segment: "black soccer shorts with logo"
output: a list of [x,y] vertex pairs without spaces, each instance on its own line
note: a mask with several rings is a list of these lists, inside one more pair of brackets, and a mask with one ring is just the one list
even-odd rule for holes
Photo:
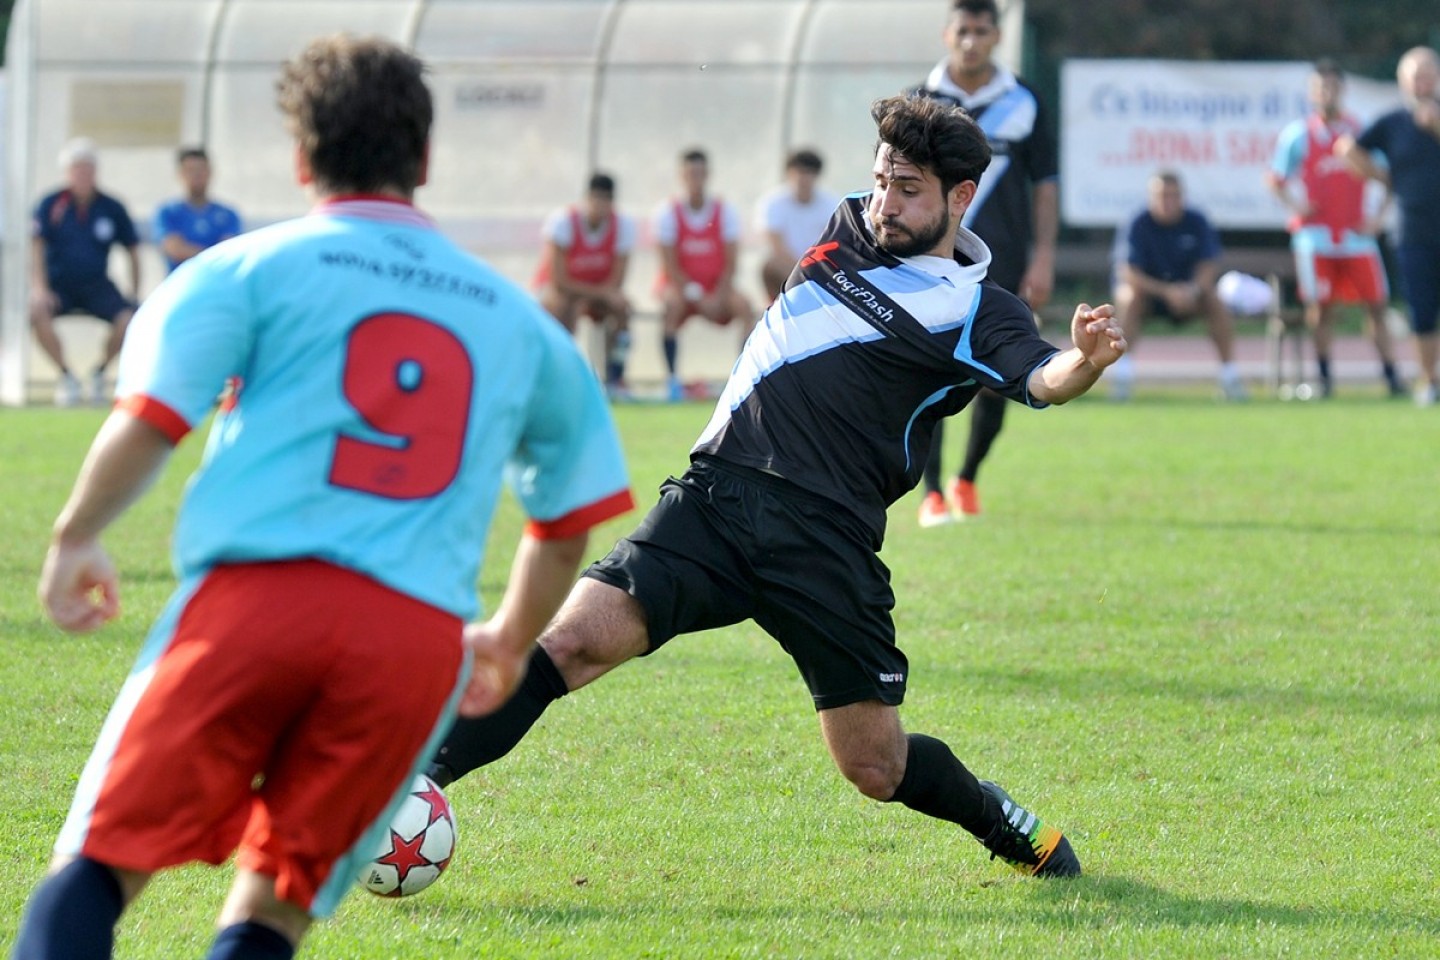
[[677,635],[721,627],[751,619],[780,643],[796,663],[819,711],[873,699],[895,706],[903,701],[909,664],[895,643],[889,572],[872,548],[873,532],[839,504],[760,471],[699,456],[680,479],[670,478],[661,487],[661,499],[631,536],[621,540],[610,554],[587,569],[583,575],[629,592],[645,609],[651,653]]

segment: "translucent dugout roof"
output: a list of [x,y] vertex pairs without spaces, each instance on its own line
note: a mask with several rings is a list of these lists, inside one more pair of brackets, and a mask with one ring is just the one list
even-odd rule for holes
[[[748,221],[757,198],[781,181],[784,154],[800,145],[817,149],[828,163],[822,182],[838,193],[867,186],[873,136],[868,103],[920,82],[943,53],[941,35],[950,4],[940,0],[19,0],[9,38],[5,296],[7,340],[16,328],[11,313],[24,310],[24,282],[28,209],[60,179],[55,157],[69,137],[90,136],[100,145],[100,187],[124,200],[139,224],[176,190],[172,157],[180,144],[205,144],[215,165],[214,196],[238,207],[249,226],[295,215],[307,206],[293,179],[291,149],[273,103],[276,68],[314,36],[340,31],[387,36],[410,46],[430,64],[436,108],[431,178],[417,200],[453,236],[518,279],[527,277],[537,255],[539,226],[548,212],[577,198],[590,171],[604,169],[617,177],[621,210],[647,218],[676,188],[676,156],[691,145],[710,152],[713,191],[740,205]],[[1004,61],[1016,63],[1022,10],[1020,0],[1006,8]],[[635,289],[648,288],[648,231],[635,264]],[[162,276],[156,258],[146,264],[151,284]]]

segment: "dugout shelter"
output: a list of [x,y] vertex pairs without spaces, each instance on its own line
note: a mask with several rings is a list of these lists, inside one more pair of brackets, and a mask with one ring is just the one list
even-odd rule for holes
[[[177,193],[173,156],[180,145],[201,144],[209,151],[215,170],[212,195],[238,208],[248,228],[304,213],[306,200],[292,177],[290,148],[273,100],[277,66],[315,36],[340,31],[387,36],[414,49],[430,65],[437,110],[430,181],[417,200],[448,234],[519,282],[527,282],[539,256],[541,223],[549,210],[578,199],[592,169],[617,175],[620,207],[644,223],[627,288],[643,312],[659,265],[648,226],[650,215],[676,188],[676,158],[692,144],[710,152],[713,191],[739,205],[748,223],[739,281],[757,303],[761,240],[751,222],[757,198],[781,181],[784,153],[800,145],[818,148],[827,164],[822,182],[837,194],[868,187],[873,133],[869,102],[920,82],[942,55],[948,0],[18,0],[8,41],[3,270],[0,274],[0,403],[20,405],[48,398],[56,372],[34,346],[28,327],[29,214],[38,198],[61,182],[56,157],[68,138],[90,136],[100,146],[100,187],[124,201],[142,231],[145,290],[162,280],[164,267],[147,229],[157,205]],[[715,336],[716,349],[684,348],[684,358],[720,368],[691,374],[723,376],[733,358],[733,333],[691,323],[685,336]],[[631,376],[659,375],[659,336],[637,324]],[[1018,66],[1024,0],[1004,2],[1002,63]],[[100,324],[78,319],[61,325],[66,344]]]

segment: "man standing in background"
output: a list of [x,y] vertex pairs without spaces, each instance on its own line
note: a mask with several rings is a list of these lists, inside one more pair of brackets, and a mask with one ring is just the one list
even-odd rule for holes
[[[1405,106],[1378,119],[1356,138],[1346,137],[1335,148],[1360,174],[1387,183],[1398,200],[1401,218],[1397,255],[1403,293],[1409,306],[1420,368],[1414,394],[1416,405],[1433,406],[1440,397],[1440,335],[1436,328],[1440,318],[1440,54],[1428,47],[1414,47],[1401,57],[1396,76]],[[1382,170],[1372,155],[1383,154],[1388,166]]]
[[[994,0],[954,0],[944,37],[948,52],[917,92],[958,104],[977,121],[989,141],[994,159],[985,173],[963,223],[985,241],[994,256],[987,275],[1001,287],[1021,297],[1035,311],[1048,302],[1054,284],[1054,258],[1058,227],[1058,158],[1054,137],[1037,93],[991,57],[1001,38],[998,9]],[[928,528],[981,513],[976,483],[979,467],[1002,429],[1006,401],[990,390],[982,390],[971,405],[971,430],[962,467],[948,489],[949,507],[941,490],[943,431],[938,424],[923,478],[925,492],[920,511],[920,526]]]
[[193,257],[205,249],[239,234],[241,230],[240,218],[235,210],[212,200],[208,193],[212,170],[206,151],[200,147],[185,147],[177,153],[177,174],[185,195],[161,206],[155,215],[153,235],[165,258],[168,270],[173,271],[180,263]]
[[[1362,127],[1354,117],[1341,109],[1344,75],[1331,61],[1317,62],[1307,87],[1313,113],[1288,125],[1280,134],[1268,179],[1272,192],[1293,214],[1289,225],[1296,264],[1298,291],[1314,341],[1321,397],[1330,397],[1333,391],[1331,360],[1336,305],[1345,301],[1365,304],[1368,330],[1380,357],[1384,379],[1392,397],[1405,394],[1397,375],[1389,333],[1385,320],[1390,295],[1376,235],[1379,221],[1367,218],[1364,210],[1365,183],[1333,152],[1340,137],[1358,135]],[[1298,182],[1298,193],[1290,188]]]

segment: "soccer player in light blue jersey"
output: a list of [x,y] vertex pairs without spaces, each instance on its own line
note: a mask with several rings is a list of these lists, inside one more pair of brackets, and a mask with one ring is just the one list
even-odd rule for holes
[[[310,215],[248,234],[204,252],[165,281],[137,315],[122,357],[118,406],[102,428],[55,527],[39,590],[49,614],[64,630],[96,629],[118,611],[118,579],[99,536],[145,489],[179,439],[206,417],[223,385],[232,384],[181,507],[173,542],[181,585],[148,637],[83,773],[48,876],[32,898],[15,945],[15,959],[110,956],[115,921],[155,871],[191,860],[222,864],[238,848],[237,873],[209,958],[290,958],[313,917],[329,915],[371,855],[402,790],[459,711],[480,714],[501,704],[518,684],[529,649],[573,581],[591,526],[628,509],[632,501],[617,437],[598,385],[568,335],[526,293],[448,242],[411,202],[427,171],[432,104],[420,61],[389,42],[340,36],[314,42],[282,71],[278,98],[296,142],[296,174],[317,202]],[[482,546],[506,477],[529,518],[500,608],[471,627]]]

